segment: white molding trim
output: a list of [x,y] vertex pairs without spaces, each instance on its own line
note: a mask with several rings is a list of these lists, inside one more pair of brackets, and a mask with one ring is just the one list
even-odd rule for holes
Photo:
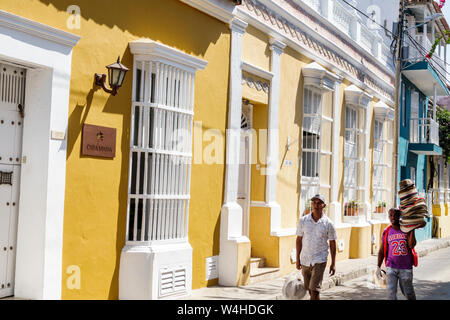
[[273,77],[274,76],[272,72],[268,71],[249,63],[244,61],[242,61],[242,66],[241,64],[242,70],[255,75],[262,78],[270,81]]
[[322,93],[330,91],[333,91],[335,87],[335,83],[342,81],[342,77],[330,72],[324,68],[316,62],[312,62],[304,67],[302,69],[304,80],[304,86],[312,86],[319,89]]
[[274,231],[270,233],[271,236],[280,237],[293,236],[297,235],[296,234],[297,229],[295,228],[287,228],[285,229],[281,229]]
[[[27,68],[25,95],[26,114],[24,123],[22,155],[27,157],[27,162],[21,165],[19,209],[14,294],[18,297],[33,299],[61,299],[61,291],[63,283],[63,236],[66,177],[67,136],[71,71],[72,67],[72,48],[78,41],[80,37],[0,10],[0,58]],[[55,140],[50,137],[50,131],[66,132],[64,140]]]
[[391,108],[382,101],[381,100],[375,104],[374,107],[374,117],[375,119],[383,122],[388,121],[393,121],[394,119],[394,109]]
[[236,17],[233,17],[231,21],[229,22],[229,26],[232,31],[232,32],[236,32],[242,35],[246,32],[246,29],[248,25],[248,23]]
[[191,55],[185,53],[179,50],[175,49],[171,47],[144,37],[143,39],[136,40],[129,43],[131,53],[139,58],[139,56],[145,56],[146,59],[154,60],[167,61],[171,64],[174,64],[188,70],[188,71],[193,72],[197,70],[203,70],[206,66],[208,62],[204,60]]
[[236,286],[239,282],[239,278],[243,268],[240,264],[239,255],[246,255],[245,259],[250,259],[250,250],[244,252],[240,251],[240,244],[245,243],[250,243],[249,238],[243,235],[243,213],[242,208],[237,202],[237,194],[239,179],[239,165],[240,141],[242,106],[242,38],[248,23],[234,17],[229,24],[231,30],[229,94],[226,137],[225,159],[226,159],[225,169],[224,198],[220,216],[220,240],[219,263],[219,285],[230,286]]
[[182,2],[203,12],[213,17],[214,17],[223,22],[228,23],[232,20],[233,16],[233,12],[235,9],[235,5],[228,0],[179,0]]
[[[373,97],[373,96],[363,91],[355,85],[351,84],[353,85],[348,86],[344,91],[344,96],[345,102],[346,104],[355,106],[367,110],[369,109],[369,105]],[[368,117],[367,113],[365,117]]]
[[263,201],[251,201],[251,207],[269,207],[269,205]]
[[48,40],[52,42],[58,43],[66,46],[73,47],[77,44],[81,37],[37,22],[12,14],[2,10],[0,10],[0,26],[4,27],[28,34],[34,37]]

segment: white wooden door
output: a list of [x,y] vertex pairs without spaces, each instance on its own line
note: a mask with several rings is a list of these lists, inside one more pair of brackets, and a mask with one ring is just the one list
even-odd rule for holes
[[0,298],[14,295],[14,278],[16,253],[17,225],[19,209],[19,195],[21,162],[23,122],[22,114],[20,112],[24,102],[25,82],[25,70],[7,65],[0,64]]

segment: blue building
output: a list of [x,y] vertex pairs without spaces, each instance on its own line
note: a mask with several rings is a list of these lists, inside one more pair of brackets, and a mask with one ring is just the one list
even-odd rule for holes
[[[439,127],[436,117],[436,105],[437,97],[449,95],[445,78],[446,51],[445,38],[437,45],[435,53],[430,60],[425,57],[434,42],[445,30],[449,30],[448,24],[443,17],[424,24],[431,15],[441,12],[433,1],[409,1],[406,10],[406,20],[405,45],[408,49],[408,55],[402,65],[402,79],[400,91],[400,118],[398,122],[400,127],[399,138],[398,177],[400,181],[404,179],[411,179],[415,182],[417,190],[422,197],[427,198],[427,170],[428,156],[442,155],[442,149],[439,145]],[[432,219],[428,218],[426,227],[416,230],[416,239],[421,241],[432,237]],[[431,206],[428,212],[432,212]]]

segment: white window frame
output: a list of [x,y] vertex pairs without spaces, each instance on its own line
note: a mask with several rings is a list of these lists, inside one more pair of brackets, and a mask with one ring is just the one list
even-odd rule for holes
[[[302,138],[302,166],[301,171],[302,177],[302,181],[308,184],[318,184],[320,180],[320,172],[319,174],[320,166],[321,144],[321,132],[322,112],[323,94],[320,90],[310,86],[305,86],[303,93],[303,115]],[[312,139],[311,144],[311,148],[306,148],[304,138],[306,132],[306,136],[311,135]],[[305,128],[305,118],[311,119],[313,126],[317,126],[317,128]],[[304,157],[304,152],[309,154],[311,156],[306,158],[310,162],[303,161]],[[310,175],[302,175],[306,166],[307,170]],[[315,161],[312,160],[312,154],[316,154]],[[307,113],[307,106],[312,107],[308,110],[312,112]],[[312,101],[308,101],[307,97],[311,97]],[[316,99],[320,99],[318,103],[316,103]],[[314,139],[313,135],[317,136]],[[312,174],[316,173],[316,175]]]
[[[319,141],[318,146],[313,149],[306,149],[307,152],[317,152],[317,167],[318,177],[311,177],[303,176],[303,151],[299,160],[301,164],[300,172],[301,176],[300,214],[304,213],[307,202],[313,195],[319,193],[320,189],[326,188],[331,190],[331,185],[322,185],[320,182],[320,178],[321,156],[332,156],[332,152],[322,149],[321,139],[322,122],[334,122],[332,118],[327,117],[322,114],[322,107],[324,99],[324,94],[335,91],[335,81],[341,81],[339,77],[328,71],[317,63],[313,62],[303,68],[302,70],[304,82],[303,93],[303,103],[302,110],[304,119],[311,116],[315,118],[318,125],[317,136]],[[305,91],[309,90],[321,95],[319,112],[316,114],[304,113],[306,100],[306,96]],[[302,139],[302,147],[303,145],[303,131],[310,132],[312,131],[305,127],[305,122],[303,119],[303,125],[300,134],[300,139]],[[311,132],[315,134],[317,132]]]
[[[134,58],[133,73],[133,88],[131,124],[126,238],[127,245],[135,245],[187,241],[189,213],[194,105],[195,71],[206,67],[206,62],[164,45],[154,42],[148,43],[144,41],[133,43]],[[146,46],[148,52],[140,52],[140,46]],[[144,164],[142,168],[141,160]]]
[[[346,105],[345,110],[345,126],[344,147],[344,194],[353,190],[355,194],[356,199],[344,199],[344,202],[348,202],[350,200],[357,200],[358,188],[358,162],[360,161],[359,154],[359,138],[360,130],[358,125],[359,123],[359,112],[358,108],[350,105]],[[353,172],[349,172],[349,164],[353,164]],[[346,150],[350,149],[350,148],[354,151],[349,155]],[[350,181],[345,179],[349,175],[353,177]],[[347,139],[349,135],[352,140]],[[345,208],[344,209],[344,215],[346,215]],[[350,117],[351,114],[355,115]]]

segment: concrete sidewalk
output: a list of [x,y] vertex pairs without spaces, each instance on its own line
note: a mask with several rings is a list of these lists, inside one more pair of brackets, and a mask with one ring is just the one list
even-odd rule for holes
[[[282,290],[285,280],[288,276],[284,276],[279,278],[246,286],[232,287],[214,286],[193,290],[190,296],[182,298],[181,300],[283,300]],[[328,277],[328,270],[325,272],[322,287],[325,290],[348,281],[368,274],[376,268],[377,260],[377,256],[374,255],[367,258],[361,259],[350,259],[336,262],[336,275],[332,277]],[[416,251],[419,257],[419,268],[420,266],[420,258],[433,251],[448,247],[450,246],[450,237],[441,239],[434,238],[420,242],[416,245]]]

